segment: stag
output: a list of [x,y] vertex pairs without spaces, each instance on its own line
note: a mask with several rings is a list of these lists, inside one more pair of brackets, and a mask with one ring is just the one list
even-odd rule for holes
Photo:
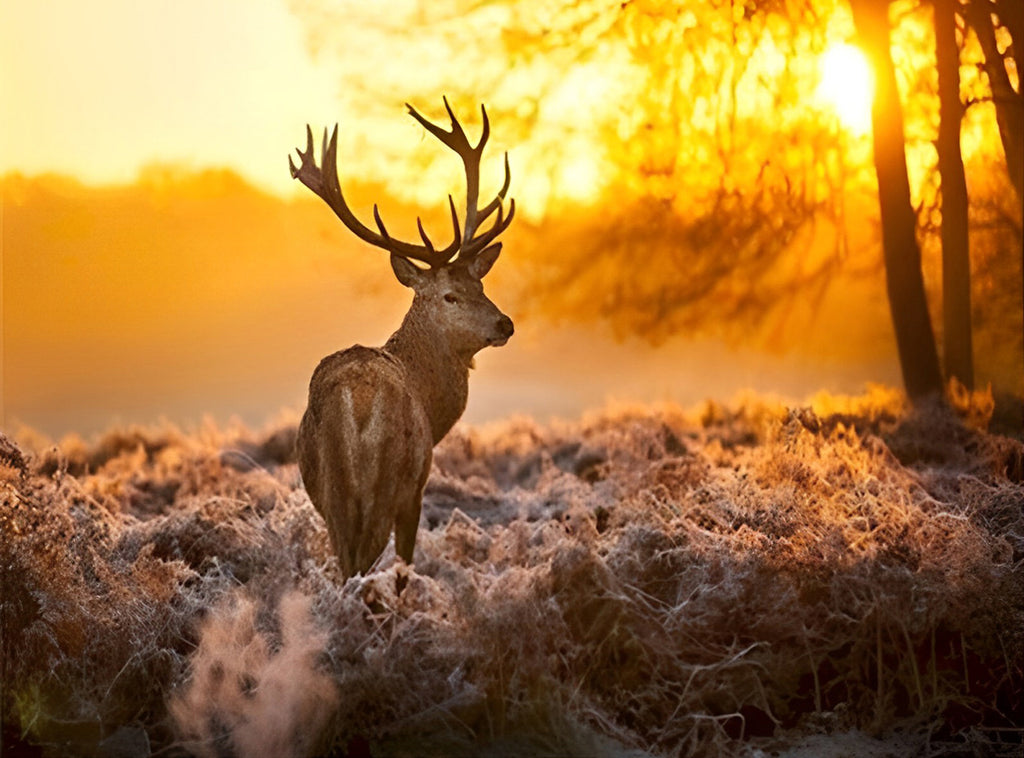
[[[480,160],[490,132],[486,111],[481,105],[482,135],[473,147],[445,98],[444,105],[451,123],[450,131],[430,122],[407,103],[410,115],[463,160],[466,179],[466,211],[461,225],[452,195],[448,197],[454,231],[452,244],[437,250],[417,218],[421,243],[400,242],[388,233],[375,204],[373,210],[376,232],[359,221],[344,200],[337,172],[337,126],[323,137],[320,167],[315,162],[312,133],[308,126],[306,150],[298,149],[299,167],[289,158],[290,174],[325,201],[347,228],[365,242],[388,251],[395,277],[414,291],[413,301],[398,330],[379,349],[357,345],[325,357],[310,379],[308,404],[298,430],[297,455],[303,482],[312,502],[326,522],[331,544],[345,578],[367,571],[381,555],[394,529],[396,555],[412,564],[423,491],[431,465],[433,449],[465,411],[473,356],[484,347],[504,345],[513,333],[513,322],[484,295],[482,280],[499,255],[502,243],[494,241],[511,223],[516,207],[513,199],[505,217],[503,204],[511,180],[507,152],[503,187],[487,205],[478,208]],[[494,220],[484,231],[479,228],[493,214]]]

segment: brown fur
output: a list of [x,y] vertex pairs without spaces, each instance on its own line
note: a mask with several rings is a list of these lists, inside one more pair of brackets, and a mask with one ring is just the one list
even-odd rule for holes
[[385,351],[355,346],[322,359],[311,380],[309,405],[302,419],[297,442],[300,471],[312,501],[325,520],[334,552],[346,577],[368,569],[386,545],[393,525],[402,544],[414,541],[419,517],[421,492],[430,469],[431,448],[429,424],[418,401],[408,389],[405,368]]
[[384,348],[351,347],[322,359],[310,381],[308,406],[299,427],[297,447],[300,470],[309,496],[327,524],[331,543],[346,577],[369,570],[386,545],[393,527],[397,554],[408,563],[412,562],[423,489],[430,469],[433,449],[463,413],[468,397],[468,377],[474,354],[487,345],[502,345],[512,333],[512,323],[484,294],[480,278],[497,256],[497,249],[478,265],[422,270],[409,265],[398,275],[417,291],[410,311]]
[[[512,200],[506,217],[502,205],[511,178],[506,154],[504,183],[495,199],[479,207],[479,162],[490,131],[486,113],[482,106],[483,130],[476,147],[470,143],[446,100],[444,105],[452,123],[450,132],[430,122],[409,106],[410,114],[463,160],[466,176],[466,212],[463,232],[452,201],[453,241],[447,248],[436,250],[420,223],[421,245],[397,241],[388,234],[375,206],[376,233],[361,223],[346,204],[337,177],[337,131],[324,135],[321,167],[316,164],[311,130],[307,127],[307,149],[298,151],[300,166],[289,160],[292,175],[323,199],[349,229],[365,241],[389,251],[392,268],[399,281],[415,291],[414,301],[399,330],[379,349],[355,346],[322,359],[310,382],[308,406],[298,430],[297,449],[300,470],[310,499],[326,521],[332,546],[346,577],[368,570],[382,552],[394,527],[396,553],[408,563],[412,562],[423,489],[429,473],[433,448],[463,414],[468,396],[468,377],[475,353],[485,347],[503,345],[513,333],[513,323],[484,295],[482,280],[500,254],[501,244],[493,241],[509,226],[516,208]],[[478,233],[477,225],[494,214],[488,230]],[[430,268],[422,268],[411,261],[426,263]]]

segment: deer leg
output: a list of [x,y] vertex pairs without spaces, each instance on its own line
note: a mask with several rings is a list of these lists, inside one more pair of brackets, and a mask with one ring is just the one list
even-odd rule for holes
[[416,538],[420,516],[422,499],[422,491],[418,490],[411,503],[399,509],[396,517],[395,530],[395,544],[396,554],[408,564],[412,564]]
[[420,456],[415,453],[417,460],[409,467],[414,471],[418,471],[418,476],[399,496],[395,519],[395,547],[397,555],[410,565],[413,561],[413,555],[421,510],[423,493],[430,472],[432,457],[432,451],[428,446],[425,455]]
[[[422,500],[422,488],[415,493],[412,500],[407,506],[399,508],[395,523],[395,545],[396,553],[405,563],[407,567],[412,564]],[[401,568],[396,577],[396,594],[401,595],[408,581],[408,568]]]

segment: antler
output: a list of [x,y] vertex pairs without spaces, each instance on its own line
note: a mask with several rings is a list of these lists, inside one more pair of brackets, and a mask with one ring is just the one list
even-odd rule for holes
[[[461,157],[465,167],[467,186],[465,232],[461,230],[452,195],[448,196],[454,232],[451,244],[437,251],[424,229],[421,219],[417,217],[417,225],[423,244],[413,244],[392,238],[388,233],[375,203],[373,213],[379,233],[361,223],[348,206],[340,187],[337,168],[337,124],[329,135],[325,128],[321,152],[322,166],[317,166],[314,153],[312,132],[308,124],[306,150],[296,149],[301,162],[297,169],[289,155],[290,174],[324,200],[346,226],[362,240],[400,256],[425,262],[432,268],[439,268],[458,261],[469,262],[509,226],[514,216],[515,204],[512,199],[508,216],[504,218],[502,205],[510,183],[510,172],[507,152],[505,156],[505,177],[503,185],[495,198],[482,209],[477,207],[479,191],[479,164],[490,130],[486,111],[482,105],[483,128],[480,140],[474,148],[471,144],[444,97],[444,104],[452,124],[450,132],[426,120],[411,105],[406,104],[410,114],[425,128]],[[496,211],[498,215],[491,227],[480,236],[476,236],[478,225]]]
[[[503,218],[503,201],[510,184],[510,171],[507,151],[504,160],[505,177],[502,187],[494,199],[482,209],[478,208],[480,160],[490,133],[489,121],[483,104],[481,110],[483,123],[481,136],[477,145],[473,148],[450,106],[445,96],[443,102],[451,122],[451,131],[447,131],[427,120],[406,102],[409,113],[427,130],[460,156],[465,166],[467,190],[465,228],[459,255],[460,260],[472,259],[506,229],[514,217],[515,207],[514,198],[511,202],[508,218]],[[479,237],[475,236],[479,224],[486,220],[496,209],[498,213],[494,225]]]
[[336,163],[337,153],[337,124],[329,135],[325,128],[321,152],[322,165],[318,167],[315,160],[311,128],[307,124],[307,141],[306,150],[297,149],[301,163],[297,169],[289,155],[289,165],[292,177],[298,179],[308,188],[324,200],[346,226],[360,238],[371,244],[403,257],[419,260],[433,267],[444,266],[461,247],[461,235],[456,210],[450,194],[449,199],[455,237],[452,243],[443,250],[437,251],[427,236],[419,217],[416,222],[424,245],[417,245],[394,239],[388,234],[375,203],[373,213],[379,232],[375,232],[361,223],[348,206],[340,187]]

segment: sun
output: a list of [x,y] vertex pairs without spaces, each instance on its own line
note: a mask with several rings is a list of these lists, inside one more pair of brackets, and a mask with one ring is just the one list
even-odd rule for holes
[[852,134],[865,135],[871,128],[871,106],[874,88],[873,74],[868,59],[861,49],[849,43],[838,43],[828,47],[820,58],[820,80],[816,93],[817,100],[834,111],[843,127]]

